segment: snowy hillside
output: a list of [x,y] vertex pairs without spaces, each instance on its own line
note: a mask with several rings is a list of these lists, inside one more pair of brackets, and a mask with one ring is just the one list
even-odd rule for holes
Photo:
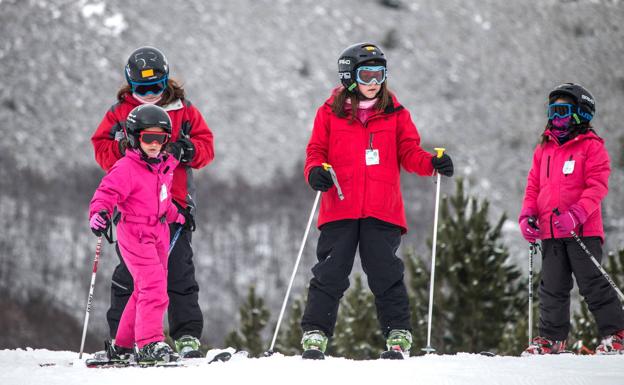
[[404,361],[355,361],[339,358],[329,358],[325,361],[303,361],[298,357],[275,355],[269,358],[251,359],[236,359],[228,362],[208,364],[198,359],[186,368],[145,368],[89,369],[77,358],[78,354],[74,352],[57,352],[45,350],[2,350],[0,354],[0,382],[4,385],[46,384],[50,385],[123,384],[180,384],[184,383],[203,384],[299,384],[374,384],[391,383],[441,385],[540,385],[544,384],[577,385],[621,385],[624,381],[624,356],[581,356],[565,355],[521,358],[517,357],[488,357],[472,354],[413,357]]

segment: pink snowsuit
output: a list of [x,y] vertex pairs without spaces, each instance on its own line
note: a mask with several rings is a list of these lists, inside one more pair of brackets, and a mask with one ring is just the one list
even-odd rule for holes
[[174,222],[178,216],[178,211],[171,199],[171,189],[174,170],[179,163],[172,156],[159,158],[160,163],[147,163],[137,150],[128,150],[125,156],[117,161],[102,180],[90,203],[90,216],[102,210],[112,213],[115,205],[121,214],[121,219],[117,226],[118,245],[122,256],[133,278],[134,290],[122,314],[115,340],[117,346],[132,348],[135,342],[139,348],[152,342],[163,341],[163,317],[168,305],[167,284],[167,263],[170,234],[168,223]]
[[[610,160],[602,139],[593,132],[581,134],[561,146],[551,132],[547,130],[549,140],[535,149],[532,166],[528,175],[524,199],[519,221],[528,216],[534,216],[538,218],[541,239],[570,237],[569,234],[562,233],[553,226],[553,209],[557,208],[562,212],[577,204],[587,215],[586,221],[574,229],[581,237],[597,236],[604,240],[604,234],[601,209],[601,202],[608,193],[608,180],[610,172]],[[565,172],[567,163],[572,166]]]

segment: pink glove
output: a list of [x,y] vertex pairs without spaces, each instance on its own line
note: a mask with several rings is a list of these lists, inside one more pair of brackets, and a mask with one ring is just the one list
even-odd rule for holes
[[585,211],[581,206],[577,205],[572,205],[569,211],[566,211],[557,216],[555,215],[553,219],[553,225],[561,232],[568,234],[580,225],[584,223],[587,219],[587,215]]
[[90,220],[90,227],[93,233],[97,236],[101,236],[104,231],[109,227],[110,223],[108,216],[106,211],[100,211],[100,212],[93,214]]
[[175,221],[173,222],[178,223],[181,225],[184,225],[186,222],[184,215],[182,213],[178,213],[178,214]]
[[539,237],[539,228],[536,228],[529,224],[529,219],[534,217],[526,216],[519,221],[521,232],[523,236],[527,241],[531,243],[535,243]]

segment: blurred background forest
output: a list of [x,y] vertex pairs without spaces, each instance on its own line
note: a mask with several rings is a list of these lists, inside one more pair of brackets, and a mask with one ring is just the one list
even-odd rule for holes
[[[624,132],[620,121],[624,92],[624,6],[620,0],[524,0],[505,2],[490,0],[366,0],[186,1],[0,0],[0,278],[0,348],[37,347],[78,350],[95,242],[88,226],[87,205],[103,173],[95,163],[90,137],[123,84],[123,67],[131,50],[143,45],[157,46],[168,56],[173,76],[184,83],[189,99],[200,109],[215,136],[216,160],[196,174],[199,229],[194,233],[195,261],[205,322],[203,342],[221,346],[228,331],[243,322],[238,312],[252,285],[271,313],[270,326],[275,322],[314,196],[302,177],[302,163],[315,112],[337,83],[336,58],[346,45],[365,40],[379,43],[388,57],[389,85],[412,114],[426,149],[444,145],[453,158],[465,192],[489,203],[488,219],[500,225],[500,242],[509,255],[500,258],[524,275],[527,251],[516,224],[532,150],[544,126],[547,91],[564,81],[584,84],[597,99],[596,131],[604,138],[612,159],[611,189],[603,207],[607,234],[606,251],[624,248]],[[430,179],[404,173],[402,180],[410,231],[403,239],[402,255],[422,255],[426,261],[433,216],[434,185]],[[86,349],[98,349],[107,334],[104,315],[109,303],[110,274],[117,261],[111,246],[103,249]],[[318,232],[313,231],[294,288],[295,296],[304,295]],[[441,191],[452,196],[457,189],[453,181],[445,180]],[[427,273],[415,268],[412,279],[428,279]]]

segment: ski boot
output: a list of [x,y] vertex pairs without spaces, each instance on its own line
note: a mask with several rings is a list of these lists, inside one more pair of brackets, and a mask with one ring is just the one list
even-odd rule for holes
[[327,345],[328,339],[322,331],[318,330],[313,330],[304,332],[301,342],[303,348],[302,359],[312,359],[321,360],[325,358],[324,353],[326,349]]
[[552,340],[542,337],[538,336],[533,339],[531,343],[525,350],[521,355],[524,356],[554,354],[567,353],[565,340],[561,341]]
[[114,340],[107,340],[104,342],[105,350],[94,353],[92,358],[86,360],[85,362],[88,367],[105,366],[130,366],[134,361],[134,352],[132,348],[126,348],[114,345]]
[[175,349],[181,358],[200,358],[204,356],[199,349],[200,345],[200,341],[195,337],[189,335],[185,335],[175,341]]
[[620,354],[624,354],[624,329],[619,331],[612,335],[603,338],[601,342],[595,350],[595,354],[604,355]]
[[137,363],[141,366],[154,366],[177,362],[180,358],[167,343],[160,341],[156,342],[153,342],[146,345],[141,348],[136,350],[135,354]]
[[412,336],[410,330],[396,329],[392,329],[388,335],[386,342],[387,347],[387,351],[381,352],[380,358],[385,359],[402,359],[409,357],[412,340]]

